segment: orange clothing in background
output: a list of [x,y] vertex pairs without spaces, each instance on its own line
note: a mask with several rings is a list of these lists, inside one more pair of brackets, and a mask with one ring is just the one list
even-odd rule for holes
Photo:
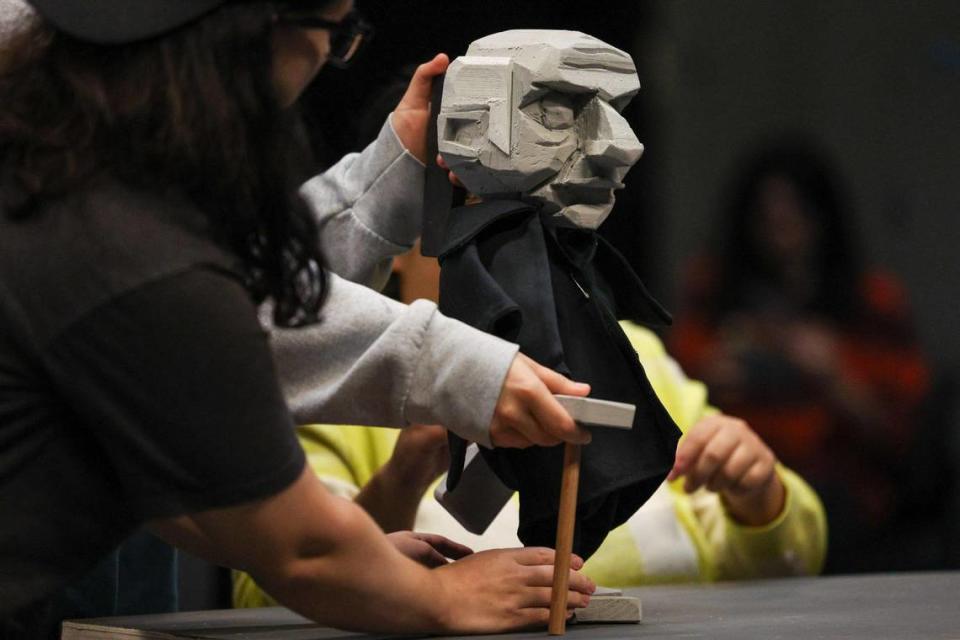
[[[705,380],[712,389],[710,367],[731,351],[738,351],[745,376],[726,393],[717,393],[710,400],[723,411],[744,418],[785,464],[797,470],[824,495],[830,519],[830,495],[837,496],[845,511],[836,518],[851,518],[867,526],[881,523],[895,507],[898,463],[903,460],[918,426],[919,412],[929,386],[929,374],[911,326],[909,308],[904,290],[892,276],[878,272],[867,273],[860,281],[861,306],[856,320],[843,323],[809,314],[779,315],[776,321],[762,311],[743,308],[722,315],[714,312],[719,276],[708,261],[700,261],[692,271],[683,306],[670,338],[671,352],[692,377]],[[815,325],[830,337],[832,371],[829,377],[818,377],[794,365],[783,344],[757,336],[794,323]],[[849,406],[859,401],[873,419],[867,420]],[[730,327],[737,322],[740,333]]]

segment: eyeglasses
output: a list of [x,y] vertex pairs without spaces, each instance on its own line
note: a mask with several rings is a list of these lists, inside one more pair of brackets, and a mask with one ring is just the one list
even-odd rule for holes
[[[331,49],[328,63],[340,68],[345,68],[349,66],[366,43],[372,38],[374,31],[373,26],[365,20],[361,14],[355,10],[346,15],[341,21],[337,22],[321,17],[319,8],[310,7],[311,2],[280,2],[277,15],[277,21],[306,29],[324,29],[330,32]],[[321,7],[330,3],[315,3]]]

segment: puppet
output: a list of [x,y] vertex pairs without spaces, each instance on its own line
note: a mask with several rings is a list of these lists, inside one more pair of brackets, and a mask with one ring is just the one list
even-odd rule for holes
[[[595,551],[610,530],[627,520],[652,494],[670,470],[680,432],[655,395],[633,349],[616,321],[625,315],[657,326],[670,322],[670,316],[648,293],[625,259],[595,231],[614,207],[614,192],[644,149],[620,112],[640,88],[631,56],[591,36],[570,31],[514,30],[478,39],[447,70],[438,122],[438,148],[449,168],[484,202],[451,210],[439,255],[441,266],[440,309],[446,314],[516,343],[532,358],[592,387],[592,397],[637,405],[631,430],[594,430],[592,443],[583,451],[572,549],[586,558]],[[485,459],[505,485],[520,492],[520,539],[527,545],[552,546],[556,539],[562,471],[565,464],[563,447],[482,450]],[[455,490],[463,466],[466,443],[451,435],[452,463],[446,486]]]

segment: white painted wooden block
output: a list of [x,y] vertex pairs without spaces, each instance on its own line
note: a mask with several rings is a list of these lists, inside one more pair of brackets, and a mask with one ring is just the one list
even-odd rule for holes
[[631,404],[598,399],[558,394],[554,396],[573,418],[578,422],[589,425],[628,429],[632,427],[636,406]]
[[574,620],[578,623],[639,623],[642,618],[642,610],[640,598],[624,596],[620,590],[601,587],[598,587],[587,607],[576,610]]

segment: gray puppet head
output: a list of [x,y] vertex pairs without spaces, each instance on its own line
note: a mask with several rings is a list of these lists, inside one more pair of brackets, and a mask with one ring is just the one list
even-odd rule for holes
[[446,163],[470,191],[487,198],[517,197],[540,204],[547,212],[562,215],[578,227],[597,228],[609,214],[614,202],[614,190],[622,187],[622,178],[643,152],[643,147],[620,112],[640,88],[635,66],[629,55],[593,37],[579,32],[548,30],[514,30],[495,34],[473,41],[465,55],[454,60],[447,71],[438,123],[439,149]]

